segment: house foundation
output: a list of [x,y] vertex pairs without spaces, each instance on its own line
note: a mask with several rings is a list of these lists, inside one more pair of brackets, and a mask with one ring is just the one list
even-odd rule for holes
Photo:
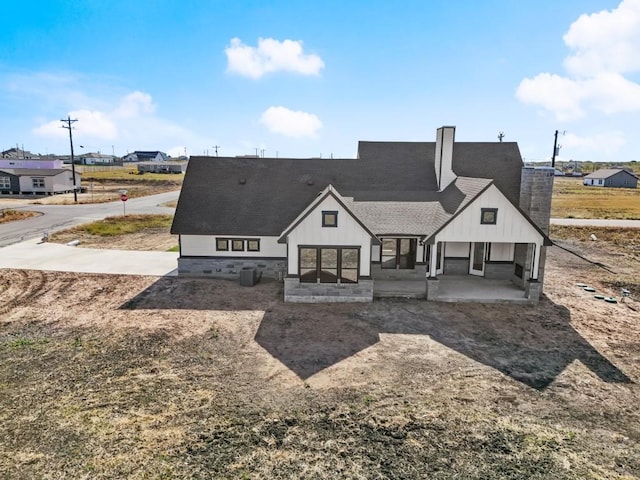
[[288,277],[284,279],[284,301],[295,303],[324,303],[353,302],[373,302],[373,279],[359,279],[357,283],[310,283],[300,282],[299,278],[295,277]]

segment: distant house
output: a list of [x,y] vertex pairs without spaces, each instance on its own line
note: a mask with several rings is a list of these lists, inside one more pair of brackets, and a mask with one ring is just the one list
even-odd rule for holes
[[117,158],[113,155],[104,154],[91,152],[92,153],[83,154],[75,157],[76,162],[85,165],[113,165]]
[[[0,194],[32,194],[49,195],[63,193],[73,192],[74,188],[74,182],[72,171],[68,169],[18,169],[0,168]],[[80,189],[81,175],[76,172],[75,179],[76,189]]]
[[620,188],[637,188],[638,178],[637,176],[628,170],[623,168],[610,168],[606,169],[600,169],[584,177],[583,185],[592,186],[598,186]]
[[167,161],[169,157],[166,153],[159,151],[134,151],[136,152],[130,153],[123,157],[123,161],[128,162],[135,162],[150,161],[154,162]]
[[435,142],[360,142],[356,159],[299,159],[269,158],[191,157],[170,232],[180,236],[179,276],[234,278],[253,269],[264,277],[284,278],[284,300],[291,302],[317,302],[372,301],[374,282],[410,281],[423,283],[426,300],[439,300],[439,279],[472,277],[503,281],[521,291],[520,297],[537,302],[542,291],[545,247],[551,244],[547,235],[554,170],[549,167],[524,168],[517,143],[454,142],[455,127],[438,128]]
[[27,159],[35,157],[39,157],[39,155],[35,155],[28,151],[22,149],[16,148],[12,148],[1,152],[1,158]]
[[165,161],[161,162],[137,162],[137,169],[138,173],[174,173],[179,174],[185,172],[187,167],[187,162],[183,161]]

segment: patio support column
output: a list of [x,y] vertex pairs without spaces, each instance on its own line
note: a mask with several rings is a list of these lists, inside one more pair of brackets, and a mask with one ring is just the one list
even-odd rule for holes
[[539,246],[536,242],[533,246],[534,251],[533,252],[533,265],[531,275],[531,279],[537,281],[538,277],[539,266],[540,258],[540,250],[541,252],[540,244]]
[[430,256],[429,267],[428,278],[434,278],[438,275],[436,274],[437,268],[437,263],[438,253],[437,242],[433,242],[435,243],[431,247],[430,252]]

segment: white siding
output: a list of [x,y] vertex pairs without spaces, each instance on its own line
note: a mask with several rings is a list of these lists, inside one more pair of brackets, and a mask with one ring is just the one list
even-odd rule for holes
[[[343,246],[360,247],[360,276],[370,276],[371,246],[371,236],[338,202],[334,197],[329,196],[317,205],[293,230],[288,237],[289,253],[288,262],[288,274],[298,275],[298,245],[319,246]],[[337,227],[322,227],[322,211],[338,211]]]
[[[536,243],[540,245],[543,241],[543,236],[508,200],[493,184],[479,197],[441,231],[436,236],[436,242],[444,241],[449,242],[470,240],[478,242]],[[481,224],[481,208],[498,208],[496,225],[488,224]]]
[[379,245],[372,245],[372,248],[371,259],[373,262],[377,262],[381,261],[381,257],[380,254],[381,250],[381,246]]
[[[257,257],[286,258],[286,245],[277,243],[278,237],[241,236],[221,235],[180,235],[181,256],[206,256],[229,257],[239,258],[240,257]],[[260,239],[260,251],[216,251],[216,238],[222,238],[231,239],[235,238],[242,239]]]
[[490,256],[490,261],[512,261],[514,257],[514,243],[495,243],[491,243]]
[[445,246],[445,257],[450,257],[469,258],[470,252],[470,242],[448,242]]
[[[53,182],[52,187],[52,192],[57,192],[68,191],[73,189],[73,178],[72,171],[70,170],[67,172],[61,173],[51,177]],[[80,178],[78,174],[76,174],[76,187],[80,188]]]

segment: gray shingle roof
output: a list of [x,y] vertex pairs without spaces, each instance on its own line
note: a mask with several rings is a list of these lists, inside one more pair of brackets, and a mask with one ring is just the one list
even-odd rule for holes
[[1,168],[0,171],[15,175],[42,176],[53,176],[57,175],[61,173],[67,172],[71,173],[73,171],[70,169],[49,169],[41,168],[37,169],[15,168]]
[[[191,157],[184,181],[171,231],[175,234],[263,235],[268,236],[280,235],[296,217],[327,185],[332,184],[343,197],[352,197],[354,202],[385,202],[380,208],[396,209],[392,202],[438,202],[436,216],[441,220],[450,217],[479,185],[487,185],[475,179],[492,179],[496,185],[515,205],[519,204],[520,182],[522,160],[516,143],[510,142],[498,143],[456,142],[454,148],[453,170],[461,177],[476,177],[464,180],[460,178],[443,192],[438,194],[434,170],[435,142],[359,142],[358,159],[289,159],[210,157]],[[425,213],[416,213],[415,221],[423,223]],[[403,225],[394,225],[407,229],[412,220],[405,220]],[[393,228],[393,223],[384,228]]]
[[634,177],[639,178],[635,174],[621,168],[611,168],[609,169],[600,169],[590,174],[585,176],[585,178],[596,179],[606,179],[621,172],[625,172]]
[[427,237],[434,233],[437,229],[457,214],[493,182],[488,179],[479,179],[459,177],[444,191],[437,195],[437,199],[423,202],[384,202],[362,202],[352,201],[348,203],[349,208],[374,232],[378,235],[414,235],[419,234]]

